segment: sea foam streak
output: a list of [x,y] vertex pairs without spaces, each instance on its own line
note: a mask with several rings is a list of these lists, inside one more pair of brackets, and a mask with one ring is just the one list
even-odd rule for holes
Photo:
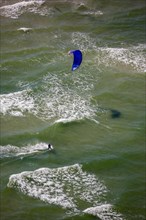
[[23,156],[31,154],[36,153],[43,151],[48,150],[48,145],[45,143],[38,143],[34,145],[28,145],[24,147],[19,147],[11,145],[1,146],[0,147],[0,157],[7,157],[18,156],[22,155]]
[[32,30],[32,28],[22,27],[17,29],[19,31],[23,31],[25,33],[30,32],[28,31]]
[[[15,188],[27,195],[41,200],[50,204],[60,205],[61,207],[67,209],[67,212],[70,212],[71,215],[79,214],[81,212],[80,207],[81,206],[80,201],[84,202],[88,208],[89,203],[90,204],[98,206],[103,204],[102,203],[107,190],[105,186],[94,174],[90,174],[82,170],[82,166],[76,163],[75,165],[58,168],[51,169],[47,168],[43,168],[32,171],[26,171],[18,174],[14,174],[10,176],[9,181],[7,186],[11,188]],[[102,215],[102,210],[100,210],[100,215],[101,219],[106,219]],[[109,213],[111,216],[111,209]],[[113,215],[116,215],[115,211]],[[105,211],[103,209],[103,214]],[[108,208],[107,213],[108,215]]]

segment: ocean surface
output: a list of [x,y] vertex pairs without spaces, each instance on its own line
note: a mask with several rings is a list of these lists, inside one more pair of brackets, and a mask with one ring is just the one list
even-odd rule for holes
[[[52,0],[31,0],[26,1],[16,0],[0,0],[1,59],[0,66],[1,70],[0,111],[1,132],[0,153],[1,172],[0,183],[1,220],[120,220],[145,220],[146,216],[145,158],[146,154],[145,143],[145,100],[146,48],[146,32],[145,28],[146,16],[146,6],[144,0]],[[83,54],[83,62],[77,70],[71,71],[73,57],[68,55],[68,51],[77,49],[81,50]],[[53,145],[53,150],[48,150],[49,143]]]

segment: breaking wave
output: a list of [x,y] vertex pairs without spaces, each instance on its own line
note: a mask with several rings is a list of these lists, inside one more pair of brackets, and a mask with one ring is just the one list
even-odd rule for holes
[[84,210],[83,212],[87,214],[91,214],[91,215],[99,217],[99,219],[104,220],[122,220],[123,218],[121,214],[117,213],[114,209],[114,207],[110,204],[103,204],[95,207],[91,207]]
[[38,13],[38,14],[45,15],[47,13],[46,9],[47,8],[43,6],[43,5],[45,1],[39,0],[34,0],[30,1],[25,1],[14,3],[16,4],[8,5],[0,7],[0,12],[1,16],[8,17],[15,19],[16,19],[21,15],[27,12]]
[[24,1],[9,5],[5,5],[1,7],[0,8],[0,15],[5,17],[9,17],[13,19],[18,19],[19,17],[25,13],[31,13],[38,14],[42,16],[52,16],[56,13],[61,13],[62,10],[65,10],[65,7],[63,7],[65,4],[68,9],[72,8],[73,12],[76,9],[79,14],[84,15],[98,16],[103,15],[103,12],[100,11],[88,5],[86,1],[68,1],[64,0],[60,1],[48,1],[48,2],[44,0],[30,0],[28,1]]
[[13,116],[24,116],[29,113],[34,115],[42,120],[52,120],[58,122],[61,120],[68,121],[76,120],[80,120],[84,118],[91,118],[95,116],[96,110],[90,101],[91,97],[90,92],[89,92],[92,86],[87,83],[80,82],[77,77],[70,87],[66,81],[65,77],[60,78],[54,74],[49,73],[44,77],[43,77],[42,81],[39,86],[36,90],[27,89],[22,91],[8,94],[4,94],[0,96],[1,102],[1,114],[5,115],[7,114]]
[[[84,202],[84,207],[89,207],[91,204],[99,207],[96,210],[97,216],[100,216],[100,219],[105,220],[105,216],[110,216],[109,220],[114,219],[121,220],[122,218],[116,212],[112,212],[111,205],[105,204],[105,197],[107,190],[103,182],[98,179],[94,174],[87,173],[86,171],[83,171],[82,166],[76,163],[75,165],[58,168],[52,168],[54,169],[46,168],[41,168],[34,171],[26,171],[18,174],[14,174],[10,176],[7,186],[11,188],[15,188],[21,192],[27,195],[41,200],[50,204],[57,205],[61,206],[64,209],[66,209],[68,214],[73,215],[80,214],[83,208],[81,203]],[[88,213],[93,214],[90,209],[84,210],[84,213]],[[115,216],[115,218],[111,218],[111,216]]]
[[31,112],[34,107],[34,101],[32,97],[30,96],[29,95],[30,90],[25,90],[21,91],[7,94],[4,94],[0,95],[0,102],[1,106],[0,111],[3,115],[9,114],[13,116],[24,116],[24,113],[29,112]]

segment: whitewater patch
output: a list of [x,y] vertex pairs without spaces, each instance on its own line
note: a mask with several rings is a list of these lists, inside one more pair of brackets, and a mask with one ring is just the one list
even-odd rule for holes
[[[90,107],[90,103],[88,100],[84,99],[80,96],[77,94],[72,94],[72,92],[70,91],[65,91],[63,90],[61,94],[61,90],[54,90],[55,93],[54,96],[48,94],[45,99],[44,104],[44,112],[40,113],[40,114],[42,118],[46,117],[49,118],[53,118],[54,116],[56,123],[58,120],[58,122],[63,118],[67,123],[67,121],[80,120],[84,118],[88,118],[92,117],[95,113],[93,109]],[[42,96],[42,100],[43,102],[43,98]],[[46,105],[46,109],[45,107]]]
[[[105,54],[104,63],[106,66],[110,66],[114,64],[121,63],[122,64],[128,65],[137,70],[138,71],[142,71],[143,73],[146,68],[146,58],[145,54],[144,49],[146,49],[146,45],[138,45],[140,46],[135,46],[127,48],[98,48],[99,52],[103,53]],[[100,62],[99,63],[100,65]]]
[[94,117],[97,110],[92,106],[91,101],[91,97],[90,93],[92,85],[85,81],[84,82],[79,78],[78,77],[73,79],[69,78],[67,79],[65,75],[57,75],[49,73],[43,78],[42,88],[42,92],[37,96],[35,95],[34,99],[38,105],[38,106],[42,106],[43,111],[39,111],[39,109],[36,111],[39,112],[39,116],[42,118],[54,118],[56,122],[62,120],[62,119],[67,122],[67,121],[80,120],[84,118],[90,118]]
[[80,32],[73,32],[71,36],[71,41],[76,49],[76,46],[78,49],[79,47],[81,51],[86,51],[92,49],[90,50],[95,50],[97,49],[96,42],[93,38],[91,38],[89,34],[84,33]]
[[32,30],[32,28],[23,27],[16,29],[19,31],[24,31],[22,32],[26,33]]
[[[70,9],[72,9],[72,11],[76,11],[77,10],[79,14],[86,15],[98,16],[103,15],[103,12],[102,12],[98,10],[92,9],[86,5],[87,3],[88,2],[83,3],[83,0],[81,1],[68,1],[64,0],[60,1],[56,1],[36,0],[27,0],[29,1],[25,1],[14,3],[16,4],[7,5],[0,7],[0,15],[5,17],[9,17],[13,19],[17,19],[18,18],[25,13],[31,13],[38,14],[44,16],[54,16],[54,14],[59,13],[63,10],[65,10],[66,7],[63,8],[64,4],[65,5]],[[80,10],[81,8],[81,12]]]
[[40,80],[38,85],[37,83],[35,89],[31,90],[28,84],[28,89],[21,91],[8,94],[4,94],[0,95],[1,105],[0,111],[3,116],[8,115],[18,117],[24,117],[31,114],[38,118],[42,120],[51,120],[51,123],[56,122],[54,123],[61,122],[62,118],[65,122],[76,120],[80,120],[84,118],[92,119],[96,114],[97,109],[91,103],[91,98],[90,91],[93,85],[85,81],[84,82],[77,77],[72,80],[68,78],[69,82],[68,82],[65,75],[58,76],[60,75],[58,73],[57,75],[49,73]]
[[27,112],[31,112],[31,111],[34,107],[34,101],[32,97],[30,96],[29,95],[30,90],[22,90],[24,91],[13,92],[15,93],[4,94],[0,95],[0,112],[4,115],[8,114],[12,116],[25,116],[23,115]]
[[14,146],[12,145],[0,146],[0,157],[2,158],[6,157],[21,156],[30,155],[28,154],[38,153],[43,151],[48,150],[48,144],[44,143],[38,143],[34,145],[29,145],[22,147]]
[[[82,169],[82,165],[76,164],[75,165],[58,168],[52,168],[54,169],[46,168],[41,168],[34,171],[26,171],[18,174],[14,174],[9,177],[9,181],[7,185],[8,187],[16,189],[28,196],[36,198],[41,200],[52,205],[58,205],[67,211],[67,214],[72,215],[81,214],[83,209],[82,205],[84,202],[84,206],[89,207],[89,205],[99,206],[103,205],[107,191],[106,187],[102,181],[101,181],[93,174],[88,173]],[[104,216],[105,210],[100,208],[100,219],[105,220]],[[111,215],[111,208],[109,213],[106,208],[107,214]],[[115,211],[113,216],[119,216]],[[117,220],[121,220],[123,218],[117,218]],[[87,213],[86,209],[83,213]]]
[[45,1],[41,0],[34,0],[30,1],[24,1],[20,2],[10,5],[8,5],[0,7],[0,15],[5,17],[9,17],[15,19],[16,19],[23,14],[28,12],[43,15],[48,15],[50,11],[50,15],[51,14],[53,13],[51,9],[46,9],[48,8],[44,5]]
[[123,218],[121,214],[117,213],[114,209],[114,207],[110,204],[104,204],[94,207],[92,207],[88,208],[83,211],[84,213],[99,217],[99,219],[106,220],[122,220]]

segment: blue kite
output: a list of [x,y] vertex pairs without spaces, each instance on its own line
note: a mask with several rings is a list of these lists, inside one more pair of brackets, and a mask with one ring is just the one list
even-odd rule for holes
[[78,67],[79,69],[79,67],[82,62],[82,52],[79,50],[72,50],[68,52],[70,53],[68,54],[73,54],[74,56],[74,58],[72,66],[72,71],[76,70]]

